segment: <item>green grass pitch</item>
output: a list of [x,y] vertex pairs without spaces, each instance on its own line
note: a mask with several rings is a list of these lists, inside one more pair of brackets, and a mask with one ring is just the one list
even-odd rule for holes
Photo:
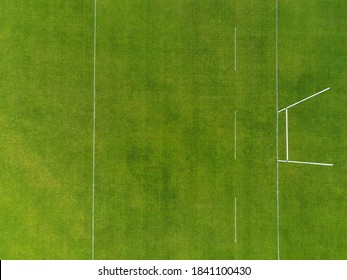
[[[346,162],[347,158],[346,71],[347,6],[341,1],[306,0],[302,1],[278,0],[278,37],[276,41],[276,1],[237,0],[98,0],[96,16],[96,58],[94,66],[94,1],[39,0],[31,1],[3,1],[0,5],[0,172],[0,259],[91,259],[93,247],[95,259],[278,259],[347,259],[347,207]],[[279,110],[326,88],[330,90],[288,110],[290,160],[334,163],[333,167],[275,162],[277,150],[280,159],[286,159],[286,122],[284,113],[279,113],[277,130],[276,82]],[[96,85],[95,154],[93,153],[94,67]],[[95,158],[95,179],[93,200],[93,154]],[[237,138],[235,146],[235,110],[237,114]],[[235,197],[237,201],[237,213],[235,221]],[[94,200],[94,231],[92,216]]]

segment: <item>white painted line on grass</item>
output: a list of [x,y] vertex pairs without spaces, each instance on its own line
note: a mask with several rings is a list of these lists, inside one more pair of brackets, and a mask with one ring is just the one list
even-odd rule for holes
[[284,160],[277,160],[277,162],[282,163],[287,163],[302,164],[311,165],[326,166],[333,167],[334,165],[335,164],[327,163],[311,162],[298,161]]
[[237,71],[237,30],[235,26],[234,31],[234,71]]
[[234,231],[235,229],[234,236],[234,240],[236,244],[237,241],[237,200],[235,196],[234,203]]
[[278,148],[279,144],[278,135],[279,135],[278,130],[279,126],[278,113],[279,106],[278,105],[279,73],[278,64],[279,64],[278,45],[278,0],[276,0],[276,32],[275,36],[276,54],[276,104],[276,113],[277,111],[276,118],[276,160],[277,158],[276,166],[276,197],[277,219],[277,257],[279,261],[280,259],[280,217],[279,196],[279,162],[278,164],[279,155]]
[[234,158],[236,161],[237,155],[237,113],[235,110],[234,115]]
[[286,109],[286,159],[288,162],[289,158],[289,140],[288,125],[289,127],[288,120],[288,109]]
[[288,108],[284,108],[280,110],[276,113],[281,113],[281,112],[286,110]]
[[93,88],[94,86],[93,93],[93,153],[92,174],[92,249],[92,260],[94,260],[94,243],[95,239],[94,238],[95,216],[95,152],[96,132],[95,134],[96,126],[96,14],[97,0],[94,0],[94,50],[93,83]]
[[327,91],[331,89],[329,86],[328,88],[327,88],[316,93],[312,95],[297,102],[290,105],[285,108],[282,109],[278,111],[278,113],[282,112],[284,110],[288,109],[297,105],[314,97]]

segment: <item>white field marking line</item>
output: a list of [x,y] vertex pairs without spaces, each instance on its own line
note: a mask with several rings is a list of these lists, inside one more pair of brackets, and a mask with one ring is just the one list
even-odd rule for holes
[[237,211],[236,213],[237,209],[237,200],[235,196],[234,203],[234,224],[235,222],[234,227],[235,230],[234,235],[235,239],[234,240],[236,244],[237,241]]
[[234,31],[234,71],[237,71],[237,30],[235,26]]
[[92,260],[94,260],[94,240],[95,212],[95,159],[95,152],[96,132],[95,134],[96,126],[96,14],[97,0],[94,0],[94,56],[93,77],[93,129],[93,154],[92,175],[92,249]]
[[310,96],[299,101],[288,106],[287,107],[280,110],[277,112],[279,113],[283,111],[299,104],[305,101],[314,97],[327,91],[331,89],[330,87],[327,88]]
[[279,64],[278,49],[278,0],[276,0],[276,32],[275,36],[276,54],[276,113],[277,111],[276,118],[276,160],[277,158],[276,165],[276,197],[277,219],[277,257],[279,261],[280,259],[280,217],[279,198],[279,171],[278,154],[279,156],[278,148],[279,144],[278,133],[279,128],[278,111],[279,106],[278,105],[279,77],[279,73],[278,64]]
[[289,163],[300,164],[313,165],[324,166],[328,166],[333,167],[334,165],[335,164],[326,163],[310,162],[297,161],[285,160],[277,160],[277,162],[282,163]]
[[288,109],[286,109],[286,159],[288,162],[289,158],[289,140],[288,125],[289,127],[288,120]]
[[234,158],[236,161],[237,155],[237,113],[235,110],[234,115]]

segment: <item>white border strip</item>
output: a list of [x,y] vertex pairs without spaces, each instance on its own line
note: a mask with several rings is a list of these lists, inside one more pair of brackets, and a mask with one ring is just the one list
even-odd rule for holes
[[[256,261],[252,260],[219,260],[215,261],[207,260],[197,260],[193,261],[185,260],[122,260],[84,261],[34,261],[30,260],[22,261],[2,261],[2,266],[1,277],[6,280],[31,279],[39,280],[56,279],[81,279],[86,280],[109,279],[135,280],[144,279],[160,279],[164,280],[175,279],[183,280],[202,279],[228,279],[228,276],[223,277],[221,276],[193,276],[193,267],[196,272],[198,268],[202,267],[211,275],[212,269],[216,274],[216,268],[228,267],[232,266],[233,268],[244,267],[246,272],[250,272],[247,267],[251,268],[251,276],[246,276],[250,273],[246,273],[239,279],[275,280],[280,279],[284,280],[291,279],[347,279],[346,264],[346,260],[337,260],[295,261],[284,261],[280,262],[272,260],[260,260]],[[116,270],[124,276],[113,277],[104,272],[105,270],[110,272]],[[162,276],[154,276],[154,266]],[[237,274],[235,272],[229,279],[238,279]],[[130,270],[138,272],[127,276],[124,274],[130,274]],[[171,272],[171,276],[163,274],[164,269],[166,273]],[[128,269],[128,273],[124,273],[124,269]],[[143,276],[145,270],[147,276]],[[337,253],[331,256],[336,257]],[[228,272],[228,268],[224,271]]]

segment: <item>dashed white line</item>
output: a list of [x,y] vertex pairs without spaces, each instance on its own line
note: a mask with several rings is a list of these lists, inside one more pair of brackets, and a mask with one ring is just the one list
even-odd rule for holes
[[237,71],[237,30],[235,26],[234,31],[234,71]]
[[235,110],[234,115],[234,158],[236,161],[237,155],[237,113]]
[[237,241],[237,200],[235,196],[234,203],[234,240],[236,244]]

